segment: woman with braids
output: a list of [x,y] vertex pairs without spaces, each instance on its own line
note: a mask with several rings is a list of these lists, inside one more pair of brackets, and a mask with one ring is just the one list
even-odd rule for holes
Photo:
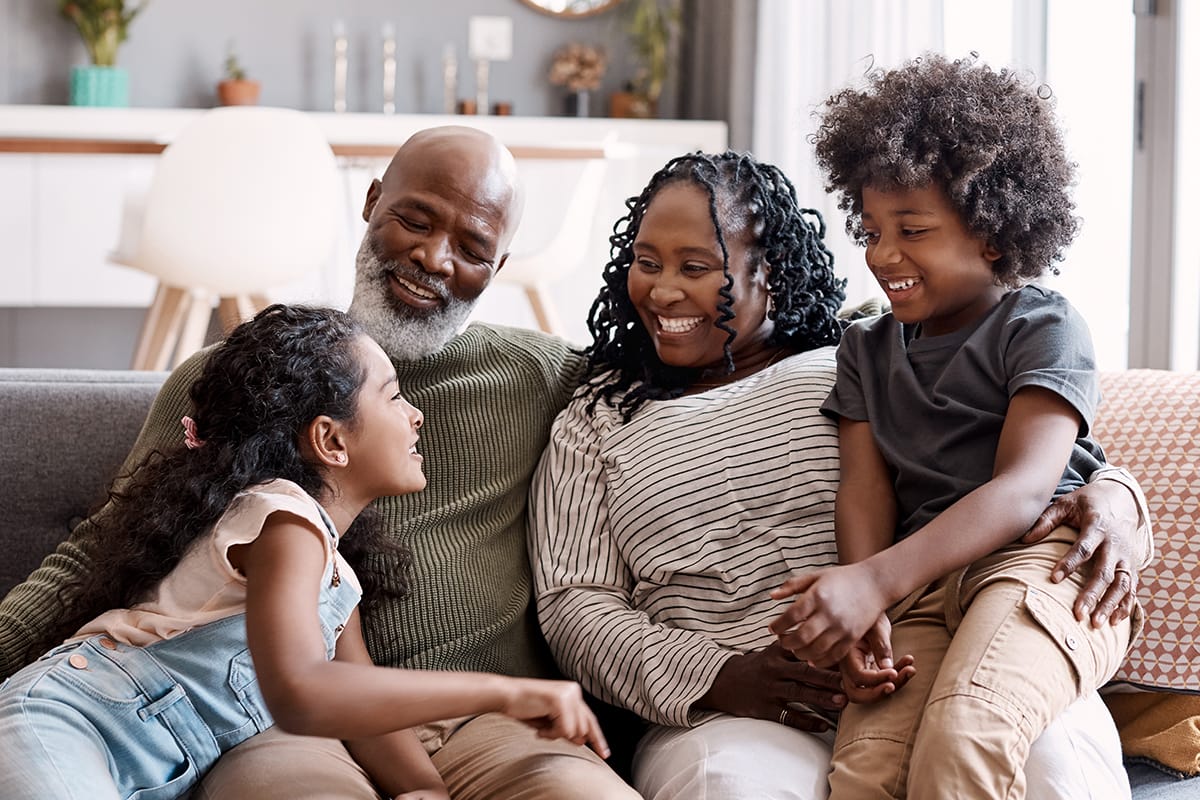
[[[839,471],[837,425],[818,410],[835,383],[835,346],[841,338],[842,283],[835,275],[819,214],[798,207],[793,186],[778,169],[745,154],[682,155],[657,172],[614,229],[611,260],[588,322],[593,336],[585,382],[555,423],[530,493],[531,552],[540,623],[562,670],[603,700],[633,712],[651,724],[634,752],[633,785],[650,800],[819,800],[826,797],[833,716],[846,702],[839,674],[794,658],[766,627],[787,605],[768,594],[789,576],[835,565],[834,510]],[[1034,746],[1033,761],[1045,767],[1032,779],[1044,796],[1116,796],[1079,767],[1080,753],[1093,749],[1087,728],[1067,716]],[[879,695],[903,685],[912,671],[899,661],[890,681],[875,686]],[[1106,497],[1111,488],[1088,487],[1079,496]],[[1109,481],[1121,500],[1133,505],[1124,487]]]
[[416,446],[423,415],[399,394],[395,369],[380,347],[341,311],[274,305],[239,327],[210,354],[190,391],[195,417],[184,417],[179,446],[150,455],[134,473],[110,492],[110,511],[99,520],[96,535],[103,538],[91,573],[61,593],[68,610],[49,642],[58,646],[0,686],[0,798],[173,798],[185,796],[218,755],[275,724],[299,734],[340,738],[386,796],[446,800],[448,793],[424,749],[407,727],[459,715],[499,711],[524,720],[544,736],[590,742],[602,755],[608,750],[576,684],[475,674],[390,669],[373,666],[360,633],[358,603],[405,591],[406,554],[386,545],[363,510],[378,497],[420,491],[426,483]]
[[[839,663],[850,705],[841,718],[829,781],[834,798],[1025,798],[1025,761],[1033,740],[1070,704],[1106,683],[1123,661],[1137,607],[1121,606],[1114,624],[1094,624],[1073,611],[1083,576],[1052,582],[1051,575],[1078,535],[1065,525],[1034,545],[1017,542],[1051,500],[1084,484],[1105,461],[1089,430],[1099,397],[1091,339],[1085,322],[1060,294],[1032,283],[1063,256],[1078,227],[1069,193],[1074,178],[1049,97],[1009,70],[996,71],[974,60],[928,55],[892,70],[872,73],[865,89],[847,89],[827,100],[815,138],[817,159],[850,215],[849,229],[865,247],[867,265],[891,303],[891,313],[850,326],[838,350],[838,380],[822,410],[838,421],[842,467],[836,530],[840,565],[792,577],[771,596],[795,599],[770,627],[795,656],[824,664]],[[881,698],[876,685],[894,680],[893,651],[915,656],[916,675]],[[1148,559],[1114,566],[1117,587]]]

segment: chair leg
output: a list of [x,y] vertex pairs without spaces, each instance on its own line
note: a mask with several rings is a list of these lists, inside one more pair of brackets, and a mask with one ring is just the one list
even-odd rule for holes
[[222,296],[218,303],[218,312],[223,335],[227,336],[237,325],[250,319],[266,305],[259,305],[256,301],[256,296],[246,295],[238,295],[236,296]]
[[525,286],[525,292],[539,327],[544,332],[562,336],[562,329],[547,290],[541,285]]
[[152,304],[148,309],[134,353],[131,368],[135,370],[163,370],[167,368],[171,353],[175,346],[189,301],[189,294],[184,290],[159,283]]
[[191,302],[175,351],[172,367],[176,367],[197,351],[201,349],[204,345],[212,315],[212,305],[210,295],[200,291],[192,291],[191,296]]

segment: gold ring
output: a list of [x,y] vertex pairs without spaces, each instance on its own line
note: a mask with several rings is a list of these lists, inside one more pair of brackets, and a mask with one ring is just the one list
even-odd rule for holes
[[781,725],[787,725],[787,718],[790,711],[785,707],[781,712],[778,720]]
[[1132,574],[1130,570],[1123,568],[1114,568],[1114,575],[1124,573],[1132,578]]

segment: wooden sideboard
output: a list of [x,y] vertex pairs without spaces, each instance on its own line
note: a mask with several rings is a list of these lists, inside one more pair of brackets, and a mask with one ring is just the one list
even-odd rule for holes
[[[179,131],[204,111],[199,109],[117,109],[56,106],[0,106],[0,256],[5,276],[0,283],[0,307],[146,307],[156,286],[150,276],[110,262],[109,255],[122,243],[137,240],[123,209],[130,196],[145,192],[151,181],[157,157]],[[607,238],[616,219],[624,213],[624,204],[668,158],[693,150],[719,151],[727,147],[727,128],[724,122],[426,115],[343,114],[312,112],[328,139],[341,167],[344,211],[339,245],[326,270],[307,283],[281,288],[278,299],[347,305],[353,285],[353,260],[363,229],[360,213],[367,186],[383,169],[398,145],[419,129],[444,124],[463,124],[490,130],[514,151],[527,186],[526,212],[512,252],[532,251],[550,239],[559,226],[581,159],[603,157],[609,166],[587,248],[586,273],[552,289],[571,338],[582,340],[586,333],[583,321],[608,255]],[[479,317],[512,324],[530,324],[518,291],[491,293],[480,306]]]

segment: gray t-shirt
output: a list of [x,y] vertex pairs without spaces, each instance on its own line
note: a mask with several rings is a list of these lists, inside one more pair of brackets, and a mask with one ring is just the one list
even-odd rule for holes
[[890,314],[854,323],[846,331],[838,351],[837,382],[820,410],[830,416],[869,421],[877,444],[893,475],[898,505],[898,539],[915,532],[968,493],[990,480],[1009,400],[1020,389],[1034,385],[1055,392],[1072,405],[1083,418],[1079,435],[1054,496],[1065,494],[1082,485],[1104,461],[1103,451],[1088,435],[1099,398],[1092,343],[1085,321],[1061,294],[1038,286],[1027,286],[1009,293],[976,324],[943,336],[917,337],[917,327],[901,324]]

